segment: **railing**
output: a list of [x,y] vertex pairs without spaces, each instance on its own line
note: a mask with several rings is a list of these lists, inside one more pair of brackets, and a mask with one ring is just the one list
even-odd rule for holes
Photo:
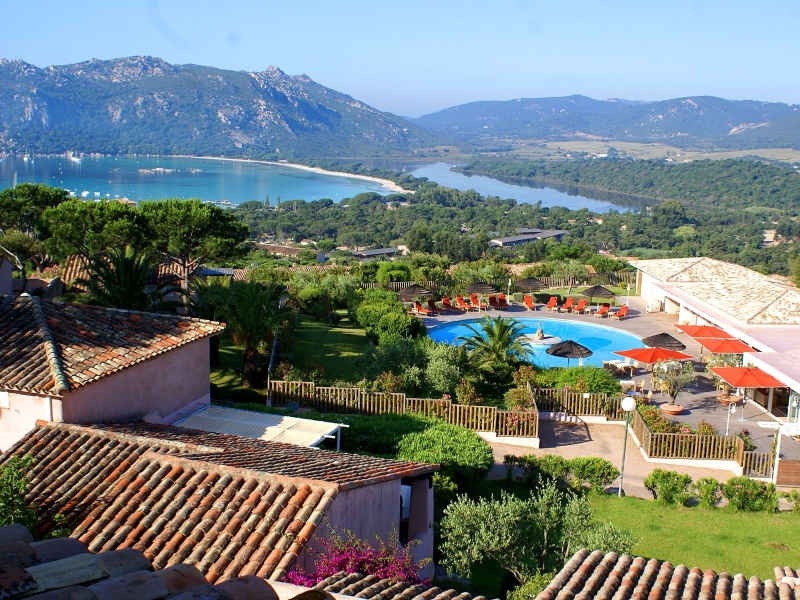
[[624,416],[619,414],[619,399],[604,393],[586,393],[576,392],[566,389],[534,389],[532,392],[535,398],[539,411],[554,412],[560,412],[577,416],[605,416],[611,420],[623,420]]
[[390,393],[370,392],[354,387],[317,387],[312,382],[270,381],[269,387],[273,406],[285,406],[292,400],[302,407],[312,408],[320,412],[369,415],[386,414],[413,414],[441,419],[451,424],[457,425],[479,432],[494,432],[500,436],[523,437],[538,437],[538,415],[535,400],[531,395],[533,409],[526,411],[503,411],[491,406],[472,406],[453,404],[450,400],[410,398],[401,393]]
[[658,433],[650,430],[637,409],[633,414],[633,432],[638,440],[641,447],[649,458],[705,460],[733,460],[742,466],[744,451],[744,442],[736,436],[670,433]]
[[743,474],[750,477],[767,478],[772,478],[773,474],[775,455],[771,452],[744,451],[742,457]]

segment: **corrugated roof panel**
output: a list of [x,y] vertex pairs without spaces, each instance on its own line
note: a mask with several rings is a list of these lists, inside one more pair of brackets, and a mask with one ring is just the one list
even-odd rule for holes
[[226,434],[309,447],[316,446],[339,429],[339,424],[257,412],[218,406],[209,406],[175,423],[179,427],[194,429],[216,433]]

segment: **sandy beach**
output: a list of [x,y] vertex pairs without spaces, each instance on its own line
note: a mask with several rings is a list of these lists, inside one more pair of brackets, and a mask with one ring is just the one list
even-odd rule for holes
[[320,174],[344,177],[363,180],[378,183],[391,192],[396,193],[415,193],[412,191],[403,189],[393,181],[369,176],[327,170],[317,167],[311,167],[300,164],[285,162],[270,161],[249,159],[200,156],[185,156],[185,158],[197,158],[211,160],[245,162],[288,167],[313,172]]

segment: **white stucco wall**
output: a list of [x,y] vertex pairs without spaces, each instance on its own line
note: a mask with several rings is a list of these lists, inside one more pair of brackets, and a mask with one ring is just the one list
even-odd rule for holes
[[37,420],[50,421],[61,421],[61,403],[60,399],[47,396],[0,391],[0,453],[7,450],[34,427]]

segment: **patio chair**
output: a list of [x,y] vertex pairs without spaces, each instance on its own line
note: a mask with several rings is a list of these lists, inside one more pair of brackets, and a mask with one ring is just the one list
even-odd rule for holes
[[492,309],[499,309],[499,306],[495,295],[490,295],[488,296],[488,300],[489,308]]
[[607,316],[609,312],[610,307],[610,303],[605,303],[601,305],[600,309],[593,313],[594,317],[598,318],[602,318]]
[[415,301],[415,309],[418,314],[425,316],[435,316],[439,313],[427,309],[423,307],[419,301]]
[[585,298],[581,298],[578,303],[569,309],[570,313],[576,314],[574,313],[582,314],[587,307],[587,301]]
[[620,320],[628,316],[628,306],[624,305],[614,313],[610,313],[609,316],[612,319],[616,318]]
[[556,296],[551,296],[545,308],[546,309],[555,312],[559,311],[558,310],[558,297]]
[[568,298],[567,298],[564,304],[560,307],[559,312],[562,310],[566,312],[569,312],[575,304],[574,298],[570,297]]
[[454,313],[462,312],[467,309],[452,305],[449,297],[443,297],[441,301],[444,308]]
[[497,300],[499,307],[503,308],[507,308],[511,306],[508,302],[506,298],[505,294],[502,293],[498,295]]
[[536,303],[532,296],[526,294],[523,298],[523,303],[525,307],[529,310],[535,311],[538,310]]
[[485,303],[481,303],[478,298],[477,294],[470,294],[470,304],[474,307],[480,310],[482,309],[484,310],[488,308],[488,305]]
[[468,303],[464,300],[463,296],[459,295],[456,297],[456,301],[459,308],[466,311],[473,311],[478,310],[478,308]]

